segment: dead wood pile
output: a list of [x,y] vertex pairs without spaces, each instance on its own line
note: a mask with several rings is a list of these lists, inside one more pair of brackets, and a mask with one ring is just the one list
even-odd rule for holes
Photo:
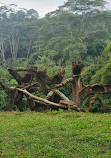
[[[6,108],[7,111],[12,111],[14,107],[15,104],[21,112],[24,108],[23,102],[24,100],[28,102],[28,105],[31,111],[38,111],[48,109],[54,109],[58,110],[59,108],[66,109],[70,109],[78,111],[85,111],[85,110],[81,108],[82,103],[89,95],[93,95],[95,96],[91,98],[89,102],[89,111],[92,111],[95,100],[98,99],[105,113],[107,110],[107,106],[104,101],[99,94],[102,93],[107,93],[111,91],[111,86],[103,84],[95,84],[87,86],[87,87],[83,86],[81,78],[81,73],[84,67],[84,65],[78,62],[74,62],[76,63],[72,63],[72,77],[67,79],[66,80],[62,82],[63,79],[65,74],[65,67],[61,67],[61,68],[58,73],[51,77],[47,75],[47,73],[46,69],[40,70],[39,71],[37,67],[31,67],[28,69],[8,69],[9,72],[14,78],[17,81],[18,85],[17,87],[9,87],[5,86],[1,81],[0,84],[1,86],[7,94],[8,98],[8,104]],[[59,88],[69,83],[73,84],[72,85],[72,101],[67,98],[58,88]],[[37,97],[37,89],[41,89],[42,93],[44,94],[45,98],[43,98]],[[22,77],[19,72],[22,72],[21,71],[25,73]]]

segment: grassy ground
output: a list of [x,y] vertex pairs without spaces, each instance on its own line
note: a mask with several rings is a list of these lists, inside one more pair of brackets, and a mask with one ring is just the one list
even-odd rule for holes
[[22,113],[18,112],[1,112],[0,115],[0,157],[9,158],[67,158],[80,158],[78,157],[87,158],[111,158],[111,114],[100,114],[82,113],[71,111],[63,112],[61,109],[60,111],[46,112],[42,113],[32,112],[26,112]]

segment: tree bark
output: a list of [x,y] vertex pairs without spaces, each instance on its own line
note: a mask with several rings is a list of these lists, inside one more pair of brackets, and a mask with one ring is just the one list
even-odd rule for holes
[[6,111],[13,111],[13,108],[15,103],[15,99],[17,95],[17,90],[15,89],[13,90],[11,90],[8,95],[8,104],[6,108]]

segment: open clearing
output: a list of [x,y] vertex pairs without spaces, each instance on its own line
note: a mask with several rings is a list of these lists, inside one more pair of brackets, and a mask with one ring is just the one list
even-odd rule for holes
[[0,112],[0,157],[7,158],[65,158],[76,158],[80,157],[85,158],[111,158],[111,114],[98,114],[86,113],[71,111],[65,111],[61,110],[59,111],[47,111],[42,113],[38,112]]

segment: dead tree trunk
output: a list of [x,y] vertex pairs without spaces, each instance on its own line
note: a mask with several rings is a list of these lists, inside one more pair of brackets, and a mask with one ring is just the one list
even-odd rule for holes
[[20,109],[18,110],[22,112],[23,110],[22,103],[23,97],[23,93],[18,91],[17,95],[15,99],[16,99],[15,103],[17,106],[17,108]]
[[79,101],[80,103],[79,96],[79,92],[80,92],[82,88],[81,75],[81,71],[83,70],[84,66],[84,65],[78,62],[73,63],[72,61],[72,73],[73,77],[72,86],[72,98],[73,102],[75,102],[79,107]]
[[65,69],[66,68],[62,67],[57,74],[52,77],[49,77],[46,73],[46,69],[39,71],[36,72],[36,80],[38,83],[38,84],[42,91],[45,95],[46,97],[47,95],[49,92],[49,91],[47,87],[48,86],[52,87],[53,85],[58,84],[61,82],[65,74]]
[[14,106],[15,100],[17,94],[17,90],[13,89],[10,88],[6,86],[1,82],[0,83],[1,87],[3,88],[6,93],[8,97],[8,104],[6,108],[7,111],[12,111]]
[[94,96],[90,98],[89,105],[89,111],[92,112],[93,110],[93,106],[95,102],[97,99],[97,94],[94,95]]
[[81,107],[82,103],[88,96],[96,94],[108,93],[111,92],[111,86],[109,85],[104,84],[100,84],[96,83],[98,84],[93,84],[83,88],[80,92],[79,95],[80,101],[80,105]]
[[26,95],[26,96],[30,110],[33,111],[35,110],[35,103],[33,99],[28,95]]
[[107,110],[107,106],[105,102],[102,97],[98,94],[95,94],[94,96],[90,98],[89,107],[91,113],[93,109],[93,106],[96,100],[98,100],[102,108],[103,112],[106,112]]
[[[52,107],[55,109],[59,109],[60,108],[64,109],[68,109],[71,108],[69,109],[80,111],[80,107],[79,109],[78,107],[73,105],[71,106],[66,106],[62,104],[58,104],[50,101],[36,96],[30,93],[26,90],[20,89],[21,88],[17,88],[15,89],[21,92],[22,92],[29,97],[31,98],[29,99],[37,100],[37,102],[42,103],[49,108],[53,108]],[[16,88],[11,88],[13,90]]]
[[12,111],[15,103],[15,99],[17,94],[17,90],[11,90],[7,93],[8,95],[8,104],[6,108],[6,111]]
[[97,98],[99,101],[102,107],[103,112],[107,112],[107,105],[101,96],[98,94],[98,98]]
[[56,89],[54,89],[48,93],[46,97],[47,100],[51,100],[51,99],[53,96],[55,94],[60,97],[61,100],[64,100],[69,101],[69,100],[63,93]]
[[[14,105],[16,104],[19,110],[23,111],[22,103],[23,97],[23,95],[25,95],[27,99],[27,101],[31,110],[35,110],[36,111],[41,108],[45,107],[57,109],[59,108],[68,109],[68,108],[79,111],[83,109],[78,108],[82,103],[84,99],[88,96],[92,94],[106,93],[111,91],[111,86],[110,86],[103,84],[94,84],[83,88],[82,82],[81,79],[81,73],[84,67],[84,65],[78,62],[74,63],[72,63],[72,77],[68,79],[61,83],[65,73],[65,69],[63,66],[57,74],[51,77],[50,77],[46,74],[46,70],[47,69],[38,71],[37,67],[32,67],[28,69],[8,69],[9,73],[15,78],[18,83],[18,88],[5,87],[1,81],[0,84],[7,94],[9,99],[9,103],[6,109],[10,111],[13,110]],[[73,102],[69,101],[69,100],[64,94],[60,92],[57,88],[61,87],[69,83],[70,81],[72,84],[72,98]],[[32,93],[37,91],[37,87],[40,87],[42,91],[45,95],[47,99],[40,98],[30,93]],[[104,112],[105,110],[106,112],[106,106],[103,100],[99,95],[97,98],[99,101],[102,106]],[[93,97],[92,103],[90,100],[90,105],[89,107],[91,112],[94,102],[97,99]],[[21,76],[18,72],[21,71],[27,71],[24,76]],[[37,82],[35,84],[31,85],[33,78],[35,78]]]

